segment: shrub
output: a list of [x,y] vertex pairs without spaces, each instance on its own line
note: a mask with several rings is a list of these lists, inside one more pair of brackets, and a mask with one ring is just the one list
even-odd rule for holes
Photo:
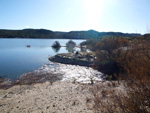
[[[125,51],[121,51],[121,53],[117,58],[116,60],[121,67],[123,68],[124,72],[120,71],[119,74],[123,74],[126,75],[126,78],[124,78],[124,85],[123,83],[124,88],[124,92],[119,91],[121,92],[113,93],[115,92],[110,93],[109,97],[107,97],[105,93],[94,88],[95,92],[93,95],[94,97],[94,104],[93,108],[94,108],[96,113],[104,112],[109,113],[119,113],[117,112],[124,113],[149,113],[150,111],[150,45],[149,47],[150,41],[146,40],[139,40],[136,39],[129,43],[128,43],[130,48]],[[105,101],[103,98],[103,97],[106,96],[106,97]]]
[[53,50],[56,52],[58,52],[59,51],[61,46],[59,42],[57,41],[55,41],[52,46]]
[[57,47],[61,47],[60,43],[57,41],[55,41],[52,46],[52,47],[57,48]]
[[66,50],[67,48],[68,52],[72,52],[72,54],[75,50],[74,49],[76,45],[76,43],[71,40],[67,42],[66,45]]
[[66,46],[74,48],[76,45],[76,43],[71,40],[69,40],[66,44]]
[[119,75],[117,74],[120,72],[121,68],[120,63],[119,65],[118,59],[122,53],[123,49],[122,48],[126,47],[128,45],[128,41],[126,39],[122,38],[113,38],[115,39],[110,38],[106,38],[104,39],[103,39],[96,44],[96,62],[95,60],[96,69],[97,69],[102,72],[107,74],[112,75],[112,78],[115,79],[114,73],[115,74]]

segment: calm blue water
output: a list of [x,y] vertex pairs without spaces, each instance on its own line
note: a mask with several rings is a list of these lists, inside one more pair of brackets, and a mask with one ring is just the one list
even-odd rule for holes
[[[4,77],[13,80],[17,78],[24,73],[30,72],[42,66],[43,64],[48,63],[49,63],[48,57],[52,56],[58,53],[66,53],[68,52],[65,47],[61,47],[59,51],[57,53],[52,47],[51,49],[51,45],[56,41],[60,41],[59,42],[62,46],[66,44],[69,40],[65,39],[0,39],[0,77]],[[73,40],[77,45],[85,40]],[[26,47],[26,45],[31,45],[30,49]]]

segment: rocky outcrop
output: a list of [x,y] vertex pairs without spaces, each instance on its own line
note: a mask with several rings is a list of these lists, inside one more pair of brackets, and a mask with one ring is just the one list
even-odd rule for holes
[[93,63],[95,59],[95,54],[92,52],[77,52],[75,53],[68,53],[58,54],[52,57],[49,57],[49,60],[55,62],[57,62],[65,64],[70,64],[75,65],[86,66],[90,67]]

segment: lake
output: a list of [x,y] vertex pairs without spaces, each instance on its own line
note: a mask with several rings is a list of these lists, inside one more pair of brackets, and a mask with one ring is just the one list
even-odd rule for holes
[[[67,39],[11,39],[1,38],[0,41],[0,77],[8,78],[9,79],[14,80],[16,79],[24,73],[30,72],[35,70],[36,69],[40,68],[43,64],[46,64],[50,62],[48,59],[48,57],[53,56],[58,53],[68,53],[67,49],[64,47],[62,47],[58,50],[56,50],[51,47],[54,42],[58,40],[61,45],[61,46],[65,46],[66,44],[69,40]],[[71,40],[74,41],[77,45],[86,40]],[[31,47],[27,47],[27,45],[31,45]]]

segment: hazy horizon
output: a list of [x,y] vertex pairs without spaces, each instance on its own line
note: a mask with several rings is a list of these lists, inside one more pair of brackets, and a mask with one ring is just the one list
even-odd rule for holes
[[[40,30],[41,29],[52,31],[54,32],[90,31],[90,30],[93,30],[98,32],[116,32],[116,33],[118,32],[119,33],[120,32],[120,33],[128,33],[128,32],[120,32],[120,31],[98,31],[94,29],[89,29],[89,30],[71,30],[71,31],[55,31],[51,29],[45,29],[46,28],[0,29],[0,30],[24,30],[24,29],[33,29],[34,30],[34,29],[39,29]],[[140,33],[137,33],[137,32],[136,33],[135,32],[133,32],[131,34],[133,33],[134,34],[135,33],[135,34],[140,34],[143,35],[143,34]],[[146,32],[145,34],[147,34]],[[130,33],[129,33],[130,34]]]
[[0,11],[1,15],[0,22],[0,29],[4,29],[17,30],[29,28],[36,29],[45,29],[55,31],[61,31],[65,32],[72,31],[90,30],[92,29],[101,32],[112,32],[133,33],[139,33],[141,34],[150,33],[150,15],[149,10],[150,12],[150,6],[149,8],[150,1],[148,0],[124,0],[126,1],[120,0],[64,0],[62,1],[56,0],[12,0],[1,0],[0,3]]

